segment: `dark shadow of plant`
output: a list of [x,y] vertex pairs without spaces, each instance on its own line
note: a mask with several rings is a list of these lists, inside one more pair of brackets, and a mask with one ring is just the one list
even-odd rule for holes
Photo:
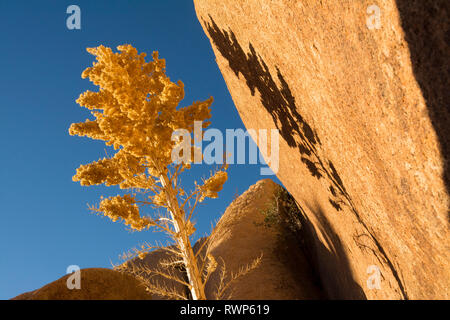
[[330,203],[340,212],[344,203],[354,208],[351,199],[345,188],[343,183],[332,162],[321,157],[318,149],[321,143],[319,138],[311,126],[298,111],[298,107],[290,89],[279,69],[275,68],[280,87],[274,80],[268,67],[264,61],[256,52],[251,43],[249,45],[249,53],[244,52],[232,31],[221,30],[210,16],[211,23],[203,22],[216,47],[228,62],[230,67],[238,78],[242,74],[253,96],[258,90],[262,104],[272,117],[275,125],[283,138],[290,147],[298,148],[301,157],[300,160],[305,164],[312,176],[318,179],[326,178],[329,182]]
[[401,22],[409,48],[414,75],[420,87],[426,102],[428,113],[440,143],[441,153],[444,159],[443,164],[444,168],[443,177],[447,190],[447,194],[450,194],[450,91],[450,33],[449,26],[450,2],[446,0],[396,0]]
[[271,116],[276,127],[282,137],[290,147],[298,148],[301,162],[305,164],[311,175],[319,180],[324,179],[328,182],[329,202],[337,211],[341,211],[343,206],[348,207],[353,213],[358,221],[366,231],[366,235],[374,245],[373,253],[388,266],[397,282],[404,298],[408,298],[405,287],[393,263],[371,230],[367,226],[361,217],[345,187],[343,182],[333,163],[320,154],[321,141],[313,128],[299,112],[300,108],[297,104],[288,84],[285,80],[278,67],[276,67],[276,75],[280,85],[275,82],[267,65],[250,42],[249,45],[249,53],[244,51],[232,30],[227,31],[219,28],[210,15],[210,22],[203,20],[204,26],[216,48],[228,62],[229,66],[237,77],[243,76],[253,97],[257,89],[260,95],[261,103]]

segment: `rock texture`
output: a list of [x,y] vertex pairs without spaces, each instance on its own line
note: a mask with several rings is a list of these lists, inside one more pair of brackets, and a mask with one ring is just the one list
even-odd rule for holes
[[[341,1],[291,0],[194,0],[198,18],[211,42],[220,69],[245,126],[254,129],[278,128],[280,135],[280,167],[277,175],[301,207],[301,218],[308,229],[311,252],[328,298],[361,299],[405,299],[450,298],[449,235],[449,175],[448,168],[450,120],[448,103],[449,65],[448,22],[449,2],[444,0],[429,1],[413,0]],[[380,8],[381,29],[368,29],[366,22],[373,13],[366,10],[374,3]],[[381,289],[371,289],[368,282],[373,266],[381,272]]]
[[148,300],[151,298],[142,285],[137,280],[130,276],[109,269],[99,268],[90,268],[86,269],[81,269],[81,289],[67,289],[67,279],[70,275],[65,276],[36,290],[22,294],[11,300]]
[[[321,299],[325,297],[309,262],[310,257],[304,252],[302,244],[303,233],[299,229],[293,229],[291,224],[285,222],[291,218],[285,212],[285,206],[279,200],[279,195],[283,189],[269,178],[258,182],[237,198],[231,203],[208,238],[202,238],[194,245],[194,253],[202,249],[201,256],[205,256],[206,246],[201,246],[206,241],[210,241],[210,253],[218,263],[216,270],[208,280],[206,288],[206,295],[208,299],[241,299],[245,300],[262,299]],[[162,249],[149,253],[143,260],[136,258],[127,262],[139,268],[145,267],[152,270],[159,269],[187,282],[186,275],[182,270],[161,266],[159,262],[170,259],[173,254]],[[225,260],[225,271],[224,284],[229,283],[231,273],[235,273],[251,264],[257,257],[262,257],[257,267],[233,281],[223,295],[218,298],[217,293],[221,282],[222,268]],[[177,282],[158,276],[153,276],[152,282],[173,290],[189,298],[189,293],[184,286]],[[152,299],[165,299],[168,297],[152,295]],[[294,225],[301,223],[299,219]],[[293,211],[298,212],[297,206]]]
[[284,218],[277,203],[277,194],[282,188],[270,179],[264,179],[252,186],[243,194],[232,202],[223,215],[216,226],[211,239],[211,253],[219,263],[219,266],[208,282],[206,288],[207,299],[215,299],[224,259],[227,272],[224,283],[230,280],[230,272],[236,273],[241,269],[252,263],[256,258],[261,257],[261,261],[257,267],[230,283],[230,287],[221,298],[242,299],[274,299],[317,299],[324,298],[321,289],[314,281],[314,277],[307,258],[295,236],[295,231],[290,229],[284,222]]

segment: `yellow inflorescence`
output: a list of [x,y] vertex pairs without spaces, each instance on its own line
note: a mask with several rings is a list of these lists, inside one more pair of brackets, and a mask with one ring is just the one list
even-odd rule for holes
[[128,194],[120,197],[120,195],[104,199],[101,201],[99,206],[98,211],[102,213],[113,221],[117,221],[119,220],[124,221],[124,224],[129,226],[133,229],[140,231],[147,228],[151,225],[151,220],[146,217],[141,217],[139,213],[139,208],[135,201],[135,198]]
[[202,196],[201,201],[206,197],[212,198],[216,198],[218,197],[218,193],[222,190],[224,184],[227,180],[228,176],[226,171],[225,171],[219,170],[221,171],[217,171],[214,175],[207,179],[204,183],[200,188],[202,192]]
[[[202,121],[205,128],[209,123],[212,97],[204,101],[196,102],[189,106],[181,108],[177,107],[184,96],[184,86],[182,82],[174,83],[165,73],[165,60],[158,57],[158,53],[154,51],[151,62],[145,62],[146,53],[139,53],[130,44],[117,47],[118,53],[109,48],[102,46],[86,49],[96,57],[96,61],[82,73],[82,78],[87,78],[100,88],[98,92],[88,91],[81,94],[77,100],[78,104],[90,110],[93,118],[70,126],[69,133],[73,135],[84,136],[105,141],[106,144],[118,150],[112,158],[105,158],[79,167],[73,179],[85,186],[104,184],[108,186],[117,185],[124,189],[132,188],[143,189],[151,189],[162,174],[166,176],[168,166],[172,163],[171,154],[175,142],[172,141],[172,132],[177,129],[186,129],[193,133],[194,121]],[[149,227],[149,219],[140,216],[139,207],[132,196],[126,195],[103,200],[97,210],[114,221],[122,220],[133,229],[141,230]],[[204,196],[217,197],[218,183],[214,178],[205,185]],[[163,194],[156,194],[151,200],[155,206],[164,206],[165,198]]]
[[89,48],[88,52],[96,56],[97,61],[83,72],[82,77],[88,78],[101,89],[97,92],[86,91],[77,99],[77,103],[90,110],[95,119],[80,123],[72,124],[69,131],[71,135],[85,136],[106,141],[107,145],[112,145],[117,149],[122,148],[127,152],[138,158],[149,156],[158,163],[162,168],[171,163],[171,153],[173,146],[171,139],[173,130],[183,128],[190,130],[193,126],[194,120],[204,121],[210,118],[210,106],[212,102],[212,98],[202,102],[195,102],[190,106],[176,109],[178,105],[184,96],[184,86],[182,82],[172,83],[165,73],[165,61],[158,58],[158,52],[153,53],[153,61],[145,62],[145,53],[138,54],[136,49],[129,45],[118,46],[119,53],[115,53],[109,48],[102,46],[95,48]]

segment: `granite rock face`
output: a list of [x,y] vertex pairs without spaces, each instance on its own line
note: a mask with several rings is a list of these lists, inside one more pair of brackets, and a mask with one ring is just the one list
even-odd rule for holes
[[[289,217],[283,211],[285,207],[280,200],[280,195],[283,189],[269,178],[259,181],[231,203],[219,221],[210,237],[211,244],[210,253],[218,262],[218,266],[205,287],[207,299],[219,299],[265,300],[270,299],[274,300],[321,299],[325,297],[320,286],[316,281],[307,256],[303,250],[301,235],[287,223]],[[261,258],[258,265],[245,274],[230,283],[229,290],[225,290],[222,296],[216,297],[221,281],[222,269],[224,265],[226,270],[223,284],[229,283],[231,273],[237,273],[251,264],[257,257]]]
[[450,61],[448,37],[449,1],[391,0],[366,1],[268,0],[194,0],[198,19],[210,41],[219,67],[241,118],[248,129],[278,129],[280,136],[280,161],[277,176],[301,207],[301,218],[308,231],[308,241],[312,259],[328,298],[355,299],[450,299],[449,212],[449,91]]

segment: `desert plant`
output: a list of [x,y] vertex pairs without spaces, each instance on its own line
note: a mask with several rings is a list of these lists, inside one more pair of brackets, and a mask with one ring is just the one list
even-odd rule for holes
[[[196,206],[207,197],[216,198],[227,178],[226,166],[217,170],[201,183],[195,183],[194,191],[186,192],[178,183],[179,175],[190,168],[192,160],[180,162],[174,161],[172,155],[174,148],[187,141],[172,139],[173,132],[178,129],[187,129],[192,135],[194,128],[194,121],[201,121],[204,129],[209,125],[211,98],[182,108],[177,107],[184,96],[184,87],[182,82],[172,83],[165,73],[165,60],[159,59],[157,51],[153,53],[153,61],[145,62],[145,53],[138,54],[137,50],[130,45],[123,45],[118,47],[119,52],[114,52],[109,48],[102,46],[86,49],[96,57],[96,62],[82,73],[82,78],[87,78],[100,88],[98,92],[87,91],[81,94],[76,103],[88,108],[95,119],[72,124],[69,130],[70,134],[102,140],[116,151],[114,155],[79,167],[73,178],[84,186],[103,184],[107,186],[117,185],[122,189],[128,189],[128,193],[102,199],[98,206],[90,209],[115,221],[121,221],[132,229],[139,231],[146,230],[151,227],[166,232],[175,242],[174,255],[179,258],[169,263],[183,265],[188,281],[177,279],[188,287],[193,299],[206,299],[204,288],[210,274],[214,271],[217,264],[212,256],[207,255],[199,261],[199,255],[194,254],[190,239],[195,230],[192,219]],[[167,214],[145,215],[142,210],[160,208],[166,209]],[[137,255],[143,255],[154,247],[146,246],[137,251]],[[164,288],[155,287],[149,289],[163,294]],[[166,295],[176,298],[177,294],[165,289]],[[196,152],[194,145],[191,145],[192,155]],[[165,274],[167,278],[175,279],[172,275]]]

